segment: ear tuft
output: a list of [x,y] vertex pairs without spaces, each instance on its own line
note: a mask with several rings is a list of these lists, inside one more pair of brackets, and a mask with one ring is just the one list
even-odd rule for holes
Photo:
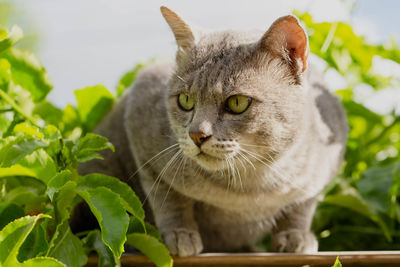
[[164,6],[161,6],[160,9],[163,16],[167,22],[174,34],[178,46],[184,50],[187,50],[193,46],[194,42],[194,36],[189,26],[174,12],[168,8]]
[[304,29],[301,25],[299,21],[296,17],[292,15],[288,15],[277,19],[271,26],[261,39],[261,46],[270,50],[274,53],[282,56],[285,58],[289,58],[290,61],[296,65],[298,71],[304,72],[307,67],[307,60],[309,53],[308,40],[307,35]]

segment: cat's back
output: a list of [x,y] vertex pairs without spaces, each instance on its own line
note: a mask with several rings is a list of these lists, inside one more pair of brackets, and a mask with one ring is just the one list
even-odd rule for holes
[[321,74],[311,68],[311,69],[307,76],[308,85],[310,89],[310,92],[315,109],[316,118],[315,121],[316,127],[323,142],[328,145],[331,144],[341,144],[345,146],[349,130],[345,111],[338,98],[330,92],[324,82]]
[[156,62],[158,63],[153,63],[141,69],[138,74],[137,78],[132,89],[128,93],[128,95],[133,95],[137,98],[130,98],[130,100],[138,101],[144,104],[142,100],[153,99],[153,101],[162,101],[164,96],[163,96],[167,89],[167,85],[170,78],[174,71],[175,65],[173,62]]
[[125,110],[123,118],[125,128],[132,152],[138,161],[147,160],[156,154],[172,142],[172,134],[168,119],[166,107],[167,89],[169,80],[175,69],[174,63],[170,62],[163,62],[159,63],[155,63],[143,68],[139,73],[133,87],[127,92],[125,106]]
[[[165,103],[167,92],[167,88],[168,82],[174,70],[174,64],[170,62],[164,62],[160,63],[154,63],[145,67],[139,71],[138,75],[133,87],[127,92],[126,99],[125,123],[129,122],[133,119],[132,116],[137,117],[139,121],[150,119],[154,120],[157,119],[160,113],[165,113]],[[165,119],[164,115],[159,119]]]

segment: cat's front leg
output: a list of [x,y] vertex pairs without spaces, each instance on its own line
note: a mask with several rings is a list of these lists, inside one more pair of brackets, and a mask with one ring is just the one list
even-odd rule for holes
[[314,253],[318,251],[318,243],[316,237],[310,230],[312,220],[316,206],[316,199],[312,198],[300,204],[295,205],[289,208],[278,217],[276,221],[276,225],[273,229],[272,233],[271,250],[275,252],[284,252],[307,253]]
[[173,190],[169,185],[161,181],[159,185],[154,188],[150,191],[152,181],[148,180],[142,182],[144,189],[149,189],[150,193],[146,191],[154,216],[156,225],[172,255],[185,256],[198,255],[203,249],[203,244],[198,230],[198,226],[193,215],[193,209],[194,201]]

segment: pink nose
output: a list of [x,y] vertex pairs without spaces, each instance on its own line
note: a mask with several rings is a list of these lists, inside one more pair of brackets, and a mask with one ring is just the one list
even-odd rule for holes
[[212,136],[211,135],[207,136],[207,135],[201,132],[198,132],[194,133],[189,133],[190,138],[192,139],[195,144],[199,147],[208,139]]

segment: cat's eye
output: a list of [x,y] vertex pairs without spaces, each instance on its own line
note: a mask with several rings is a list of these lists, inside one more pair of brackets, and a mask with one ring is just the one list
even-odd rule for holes
[[180,108],[186,111],[188,111],[192,110],[194,106],[194,102],[192,98],[189,95],[181,93],[178,97],[178,104]]
[[227,99],[225,105],[225,109],[229,112],[235,114],[240,114],[247,110],[247,109],[251,103],[252,99],[249,97],[241,95],[233,95]]

